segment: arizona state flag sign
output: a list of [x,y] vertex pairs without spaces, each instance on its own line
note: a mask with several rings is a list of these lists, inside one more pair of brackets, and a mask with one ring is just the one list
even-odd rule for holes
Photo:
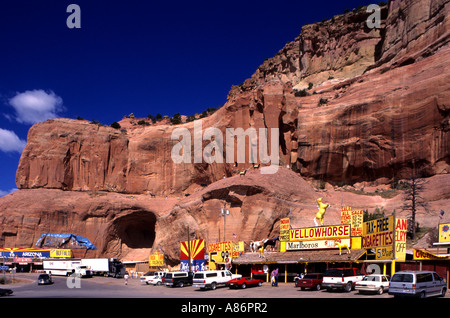
[[189,246],[187,241],[181,243],[181,247],[180,260],[181,266],[180,271],[189,271],[189,248],[190,248],[190,252],[191,256],[191,264],[190,269],[194,271],[201,271],[205,270],[205,243],[203,239],[197,240],[190,241],[190,247]]
[[[201,240],[194,240],[190,241],[190,251],[191,259],[204,259],[205,245],[204,239],[199,239]],[[185,242],[181,242],[181,251],[180,260],[188,260],[189,258],[188,242],[186,240]]]

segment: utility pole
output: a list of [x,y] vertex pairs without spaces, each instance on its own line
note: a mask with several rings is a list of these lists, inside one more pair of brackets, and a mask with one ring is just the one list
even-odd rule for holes
[[223,232],[224,237],[223,241],[225,242],[226,241],[225,236],[226,220],[226,216],[229,215],[229,210],[225,210],[225,208],[222,208],[221,211],[221,216],[225,217],[224,218],[224,234]]
[[191,252],[190,235],[190,231],[189,224],[187,228],[188,230],[188,236],[187,240],[188,244],[187,243],[188,247],[188,271],[191,272]]

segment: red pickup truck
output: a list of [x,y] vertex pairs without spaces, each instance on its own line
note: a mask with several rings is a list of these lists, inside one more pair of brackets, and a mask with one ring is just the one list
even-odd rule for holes
[[311,274],[306,274],[303,278],[297,279],[296,283],[296,287],[300,287],[302,289],[300,290],[305,290],[307,288],[314,290],[320,290],[322,285],[323,275],[322,273],[309,273]]

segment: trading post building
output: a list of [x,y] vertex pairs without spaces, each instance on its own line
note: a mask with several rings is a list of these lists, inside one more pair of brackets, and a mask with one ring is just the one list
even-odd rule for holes
[[270,271],[279,267],[280,282],[293,281],[294,277],[301,273],[322,273],[329,268],[356,267],[364,273],[381,273],[392,275],[396,269],[396,264],[406,260],[406,244],[407,220],[398,218],[393,215],[369,221],[363,223],[363,210],[352,211],[350,207],[342,207],[341,212],[341,224],[300,228],[292,228],[288,218],[282,219],[280,223],[280,248],[273,252],[263,251],[243,254],[231,261],[238,266],[238,271],[243,274],[262,276],[268,280]]

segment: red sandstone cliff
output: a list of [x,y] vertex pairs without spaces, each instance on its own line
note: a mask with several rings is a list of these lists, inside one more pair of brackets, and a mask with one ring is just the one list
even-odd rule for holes
[[[437,178],[433,185],[445,190],[441,198],[433,197],[434,189],[428,189],[436,208],[449,200],[446,185],[450,162],[450,124],[449,21],[450,1],[390,1],[388,7],[382,10],[382,29],[368,29],[365,23],[368,13],[362,10],[337,16],[328,21],[304,26],[300,35],[260,66],[253,76],[240,85],[232,87],[226,104],[211,116],[201,119],[203,128],[216,127],[225,134],[225,128],[280,128],[280,171],[275,175],[264,175],[252,170],[252,163],[241,164],[173,163],[171,153],[175,141],[170,140],[174,128],[187,128],[193,134],[194,122],[173,126],[165,124],[147,126],[131,125],[129,118],[122,121],[123,131],[70,119],[54,119],[32,126],[19,164],[16,180],[19,191],[0,199],[1,232],[9,233],[8,244],[23,247],[32,245],[42,232],[75,232],[92,240],[102,255],[123,256],[132,249],[161,248],[172,262],[177,258],[179,240],[183,239],[186,224],[205,239],[216,240],[223,220],[216,213],[225,204],[230,206],[232,217],[226,234],[241,233],[240,240],[258,239],[276,233],[278,220],[292,211],[290,217],[301,225],[309,225],[308,221],[315,212],[315,197],[322,194],[305,183],[302,177],[338,183],[347,183],[371,181],[387,182],[393,178],[408,178],[415,172],[423,176]],[[364,197],[364,206],[390,206],[379,196]],[[338,205],[343,199],[342,194],[329,190],[329,200]],[[358,205],[361,197],[347,196],[347,204]],[[437,216],[428,215],[423,221],[437,224]],[[328,218],[337,221],[337,207]],[[250,169],[244,178],[238,174],[243,168]],[[401,206],[401,197],[395,197],[395,207]]]

